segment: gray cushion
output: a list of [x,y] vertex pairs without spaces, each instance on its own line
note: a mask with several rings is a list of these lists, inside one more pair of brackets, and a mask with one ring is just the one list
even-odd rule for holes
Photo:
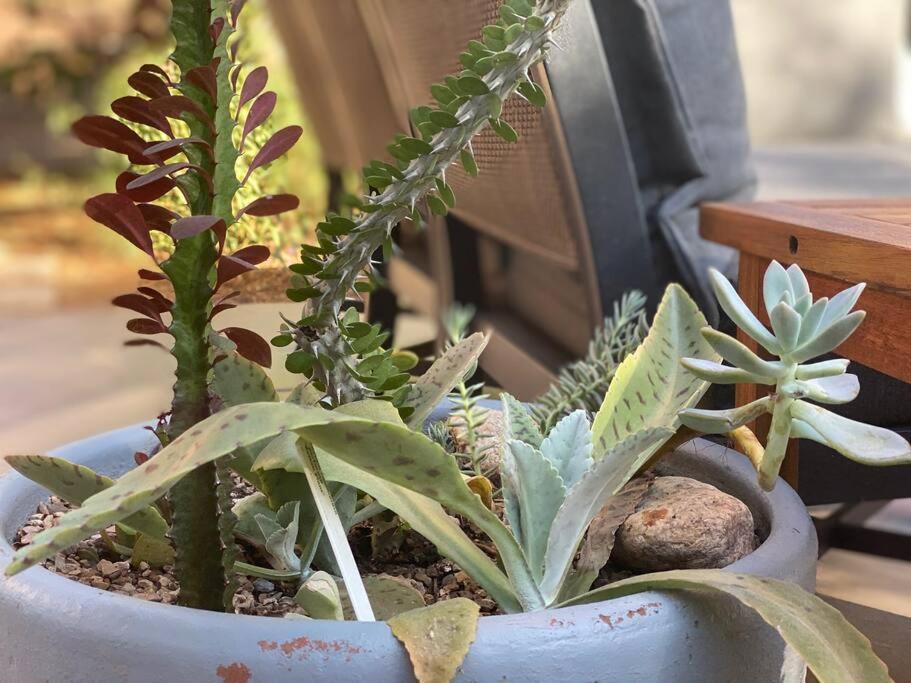
[[709,313],[715,309],[705,273],[710,265],[732,275],[736,272],[735,254],[728,248],[702,240],[698,234],[698,205],[705,201],[748,199],[755,193],[755,175],[751,166],[744,92],[728,0],[592,0],[613,77],[660,270],[674,270]]

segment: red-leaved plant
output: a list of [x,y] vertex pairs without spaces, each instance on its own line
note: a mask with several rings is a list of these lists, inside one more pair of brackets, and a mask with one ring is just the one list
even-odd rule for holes
[[[237,19],[245,0],[174,0],[171,25],[176,42],[170,71],[148,63],[127,79],[137,94],[117,98],[110,106],[116,117],[100,115],[85,116],[72,126],[73,134],[86,144],[125,155],[131,166],[116,178],[116,191],[92,197],[85,204],[86,215],[119,234],[151,257],[156,268],[139,270],[139,278],[148,282],[170,280],[173,300],[151,285],[113,299],[114,304],[139,314],[127,323],[128,330],[141,335],[169,334],[177,365],[170,419],[159,435],[166,443],[210,415],[210,371],[222,352],[215,335],[222,335],[235,344],[238,353],[267,368],[271,365],[270,345],[253,331],[236,326],[213,330],[213,318],[234,306],[229,300],[238,293],[225,291],[227,283],[268,259],[271,251],[263,245],[246,246],[230,254],[224,252],[227,231],[245,216],[270,216],[298,208],[298,198],[291,194],[265,195],[236,210],[233,199],[252,174],[285,154],[301,136],[301,127],[289,126],[278,131],[258,150],[250,150],[250,133],[267,121],[276,104],[276,93],[264,91],[269,76],[265,66],[250,70],[237,90],[243,66],[237,62]],[[181,586],[180,603],[214,610],[230,606],[234,557],[229,496],[230,478],[226,466],[216,462],[185,477],[170,490],[171,536],[176,549],[175,569]],[[173,252],[159,263],[153,249],[152,231],[164,233],[174,241]],[[250,157],[243,179],[238,179],[235,167],[242,154]],[[147,337],[126,342],[131,345],[163,345]],[[167,206],[155,202],[167,197]]]

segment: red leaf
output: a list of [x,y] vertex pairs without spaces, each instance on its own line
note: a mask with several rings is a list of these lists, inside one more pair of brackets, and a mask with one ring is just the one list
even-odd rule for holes
[[266,368],[271,367],[271,349],[268,343],[264,339],[254,332],[245,328],[229,327],[220,331],[237,345],[237,352],[245,358]]
[[217,97],[216,71],[210,66],[202,66],[192,69],[187,72],[187,80],[208,94],[212,101],[215,102]]
[[224,311],[231,309],[236,308],[236,304],[224,303],[214,305],[209,315],[209,321],[211,321],[215,316]]
[[166,164],[136,178],[131,181],[126,185],[126,189],[132,191],[157,182],[175,172],[185,169],[191,168],[195,169],[204,174],[201,169],[187,162],[178,162],[176,163]]
[[240,249],[231,255],[232,258],[239,259],[253,265],[257,265],[265,261],[270,257],[271,253],[269,249],[262,245],[251,245]]
[[296,209],[299,205],[299,200],[295,195],[289,194],[280,194],[278,195],[266,195],[258,198],[240,210],[237,216],[238,219],[245,214],[262,217],[276,215],[288,211]]
[[170,93],[168,85],[152,72],[140,70],[130,76],[127,80],[128,84],[136,90],[150,98],[167,97]]
[[232,25],[236,27],[237,23],[238,17],[244,6],[247,0],[233,0],[230,10],[231,17],[231,21]]
[[223,255],[218,259],[217,270],[217,280],[215,288],[217,290],[225,283],[245,273],[255,269],[254,265],[248,262],[229,255]]
[[128,321],[126,326],[129,331],[139,334],[158,334],[167,332],[167,328],[161,322],[147,318],[135,318]]
[[139,313],[157,321],[161,322],[161,313],[165,312],[170,309],[163,306],[160,300],[154,300],[143,296],[137,293],[131,293],[115,297],[111,303],[115,306],[127,309]]
[[129,198],[122,194],[106,193],[90,198],[85,204],[84,209],[86,214],[92,219],[113,230],[150,255],[152,255],[152,245],[148,227],[141,212]]
[[159,272],[153,271],[146,269],[138,269],[138,275],[141,279],[151,281],[157,281],[166,280],[167,278],[164,274]]
[[209,33],[211,38],[214,43],[217,43],[221,33],[224,27],[224,18],[218,17],[209,27]]
[[[242,64],[237,64],[231,68],[229,78],[231,85],[233,91],[236,92],[237,88],[237,82],[240,72],[242,68]],[[234,44],[237,45],[236,41]]]
[[256,68],[247,75],[243,84],[240,95],[237,108],[238,111],[249,101],[255,97],[262,91],[266,84],[268,79],[268,71],[266,67],[261,66]]
[[184,113],[190,113],[200,121],[210,128],[214,130],[213,124],[207,113],[195,102],[186,96],[178,95],[169,95],[150,100],[150,105],[154,110],[158,111],[171,118],[180,119]]
[[145,153],[148,155],[158,154],[176,149],[181,149],[185,146],[190,145],[197,145],[202,146],[208,150],[211,150],[210,145],[203,139],[196,137],[188,137],[186,138],[177,138],[152,144],[152,145],[146,148]]
[[127,155],[131,163],[140,164],[150,164],[144,153],[146,142],[130,128],[121,122],[107,116],[93,115],[81,118],[72,125],[71,129],[76,138],[88,145],[105,149]]
[[259,96],[253,103],[247,115],[242,133],[241,146],[242,147],[247,136],[265,121],[272,112],[275,106],[277,98],[276,93],[269,91]]
[[138,71],[143,72],[148,72],[159,75],[167,84],[171,84],[170,78],[166,71],[158,65],[146,63],[139,67]]
[[149,126],[161,131],[173,138],[173,131],[167,118],[162,113],[152,109],[148,100],[134,96],[126,96],[115,100],[111,106],[113,112],[122,118],[132,122]]
[[220,223],[224,226],[224,221],[217,216],[207,215],[198,215],[181,218],[172,224],[170,234],[174,240],[180,240],[195,236],[207,230],[215,228]]
[[158,231],[170,234],[171,223],[176,219],[181,218],[179,214],[156,204],[142,203],[137,206],[144,218],[149,229]]
[[173,304],[173,302],[156,289],[149,287],[138,287],[137,291],[158,302],[158,305],[163,306],[165,310],[170,310]]
[[147,202],[156,200],[165,194],[177,185],[172,178],[166,177],[137,189],[127,189],[127,185],[134,180],[141,177],[137,174],[129,171],[125,171],[118,175],[115,184],[117,192],[125,195],[135,202]]
[[252,172],[259,167],[272,162],[287,152],[297,141],[303,132],[301,126],[289,126],[276,132],[263,146],[256,155],[252,161],[243,180],[242,184],[246,182]]

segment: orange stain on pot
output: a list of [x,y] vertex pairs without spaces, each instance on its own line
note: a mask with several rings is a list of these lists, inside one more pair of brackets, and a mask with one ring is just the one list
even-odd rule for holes
[[225,683],[247,683],[251,680],[252,674],[249,668],[241,662],[235,662],[226,666],[219,666],[216,671],[217,676]]
[[635,609],[628,610],[625,616],[604,614],[599,614],[598,619],[612,630],[616,626],[621,624],[625,621],[631,620],[638,617],[644,617],[650,614],[658,614],[662,603],[654,602],[650,602],[642,605]]
[[258,645],[263,652],[274,651],[280,651],[289,658],[296,654],[300,654],[300,659],[307,659],[311,653],[316,652],[324,654],[336,653],[346,655],[346,661],[350,660],[353,655],[363,652],[362,648],[353,645],[346,641],[328,641],[317,639],[312,639],[305,636],[283,642],[271,641],[259,641]]

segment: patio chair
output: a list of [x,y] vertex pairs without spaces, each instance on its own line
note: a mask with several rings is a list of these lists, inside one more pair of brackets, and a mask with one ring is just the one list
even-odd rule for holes
[[[526,399],[545,389],[559,365],[583,353],[593,330],[625,289],[638,288],[648,293],[653,307],[665,282],[682,279],[703,305],[709,302],[703,274],[709,262],[727,269],[734,263],[729,252],[697,238],[695,205],[701,200],[741,197],[752,190],[742,88],[727,3],[707,0],[683,4],[661,0],[575,1],[557,40],[567,49],[553,48],[546,65],[536,67],[531,77],[551,95],[543,111],[515,97],[505,106],[504,117],[520,133],[520,144],[509,145],[487,130],[473,144],[483,178],[475,182],[456,167],[447,176],[459,200],[446,223],[452,299],[478,306],[477,326],[493,333],[481,365],[499,384]],[[401,120],[410,108],[429,101],[429,85],[459,68],[457,55],[498,14],[498,0],[471,0],[455,3],[444,0],[358,0],[390,97]]]
[[[282,38],[303,104],[316,134],[329,180],[329,206],[334,207],[342,187],[342,171],[357,171],[372,159],[386,157],[385,147],[395,134],[409,128],[407,111],[394,106],[360,10],[355,1],[315,0],[296,2],[269,0],[269,7],[277,30]],[[444,268],[446,253],[440,250],[440,241],[411,230],[399,236],[406,257],[397,258],[386,273],[398,298],[381,292],[371,298],[369,312],[370,318],[392,329],[397,312],[404,306],[438,319],[441,311],[438,292],[441,275],[435,268]]]

